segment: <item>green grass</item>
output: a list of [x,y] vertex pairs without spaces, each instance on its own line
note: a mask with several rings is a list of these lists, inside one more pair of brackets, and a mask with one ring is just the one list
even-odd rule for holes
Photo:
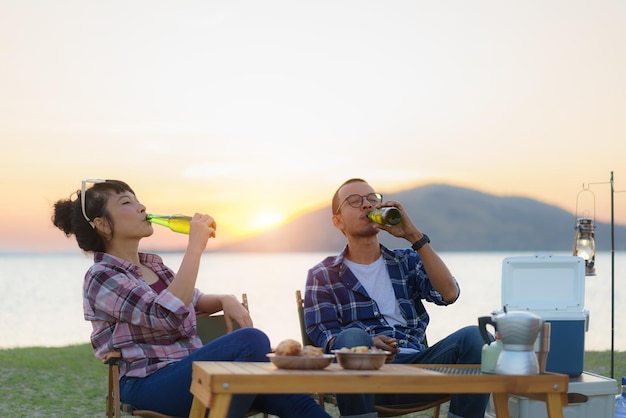
[[[89,344],[55,348],[32,347],[0,350],[0,410],[2,416],[13,417],[57,417],[61,418],[82,417],[105,417],[104,399],[106,390],[106,367],[95,357]],[[586,352],[584,370],[604,376],[610,376],[610,351],[602,352]],[[614,375],[618,381],[626,374],[626,352],[615,352]],[[412,414],[405,417],[424,417],[429,415],[421,414]],[[330,409],[334,416],[335,411]]]
[[37,347],[0,350],[0,410],[3,416],[13,417],[104,417],[104,398],[106,391],[106,367],[95,357],[89,344],[56,348]]

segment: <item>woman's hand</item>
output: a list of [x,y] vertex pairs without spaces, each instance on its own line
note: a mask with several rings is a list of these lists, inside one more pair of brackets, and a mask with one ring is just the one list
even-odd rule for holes
[[253,322],[248,311],[234,295],[222,295],[220,298],[225,320],[226,322],[227,332],[231,332],[233,329],[233,320],[241,327],[253,327]]
[[216,223],[213,217],[207,214],[196,213],[192,218],[190,222],[189,247],[203,251],[207,245],[208,239],[216,236]]

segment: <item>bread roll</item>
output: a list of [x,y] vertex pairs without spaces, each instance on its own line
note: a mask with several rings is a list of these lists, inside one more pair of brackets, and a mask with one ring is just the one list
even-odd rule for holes
[[291,339],[287,339],[279,343],[275,351],[276,354],[278,355],[297,356],[301,354],[302,348],[301,343],[295,340]]
[[322,349],[321,348],[310,345],[305,345],[302,350],[301,355],[311,357],[320,357],[324,354]]

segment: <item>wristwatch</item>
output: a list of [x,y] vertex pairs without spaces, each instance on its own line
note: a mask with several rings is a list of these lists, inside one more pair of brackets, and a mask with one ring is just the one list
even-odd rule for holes
[[417,251],[422,248],[425,244],[430,243],[430,241],[429,237],[425,234],[423,234],[422,238],[421,238],[412,245],[412,248],[416,251]]

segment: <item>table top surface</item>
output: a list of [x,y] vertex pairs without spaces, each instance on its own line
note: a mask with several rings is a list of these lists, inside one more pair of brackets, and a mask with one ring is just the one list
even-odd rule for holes
[[249,391],[260,393],[276,391],[277,385],[282,390],[317,390],[334,391],[349,390],[351,394],[370,390],[374,393],[465,393],[492,392],[509,393],[567,393],[569,376],[549,373],[534,375],[501,375],[480,373],[480,366],[442,365],[420,365],[386,364],[378,370],[345,370],[336,362],[321,370],[307,370],[279,369],[270,362],[194,362],[193,369],[195,378],[203,378],[202,384],[210,387],[213,393],[223,392],[242,393]]

